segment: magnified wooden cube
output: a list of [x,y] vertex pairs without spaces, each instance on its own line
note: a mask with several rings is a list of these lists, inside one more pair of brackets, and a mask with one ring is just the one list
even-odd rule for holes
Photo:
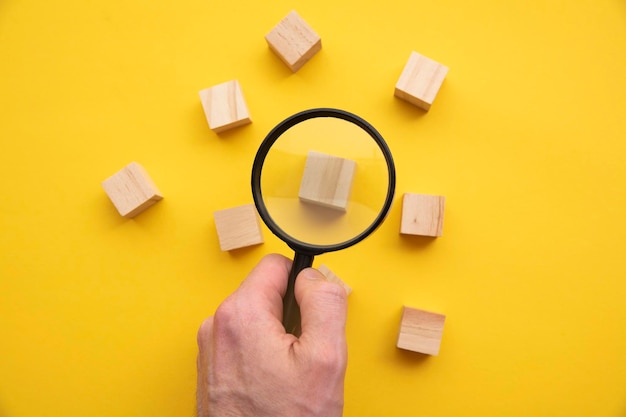
[[434,237],[438,237],[442,236],[445,202],[445,197],[439,196],[420,194],[405,193],[403,197],[401,224],[400,233],[407,235],[417,235]]
[[291,11],[288,15],[277,24],[265,37],[270,49],[288,66],[292,72],[296,72],[321,49],[321,38],[295,11]]
[[445,315],[426,311],[404,306],[403,309],[401,323],[397,341],[398,348],[435,356],[439,353],[445,320]]
[[131,218],[136,216],[163,198],[159,190],[146,171],[140,164],[133,162],[102,182],[102,186],[113,204],[121,215],[127,218]]
[[323,264],[317,268],[326,278],[330,282],[336,283],[343,287],[348,296],[352,291],[351,287],[348,285],[340,278],[325,265]]
[[356,163],[351,160],[313,151],[309,151],[307,158],[299,192],[299,197],[301,201],[337,210],[342,211],[346,211],[356,167]]
[[395,87],[395,96],[427,111],[430,109],[443,82],[448,71],[447,67],[433,60],[414,52],[412,52],[407,62]]
[[214,212],[214,216],[220,247],[222,251],[227,251],[260,244],[264,242],[259,218],[254,204],[248,204]]
[[200,91],[199,93],[206,118],[210,128],[217,133],[219,133],[233,128],[251,123],[251,119],[242,91],[240,84],[237,80],[231,80]]

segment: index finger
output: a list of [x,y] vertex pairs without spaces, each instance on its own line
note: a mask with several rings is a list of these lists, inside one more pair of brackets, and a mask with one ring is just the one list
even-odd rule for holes
[[250,273],[241,285],[237,292],[245,296],[249,304],[253,306],[258,312],[268,311],[281,322],[282,318],[282,301],[286,292],[288,276],[292,266],[292,261],[284,256],[276,254],[271,254],[264,257]]

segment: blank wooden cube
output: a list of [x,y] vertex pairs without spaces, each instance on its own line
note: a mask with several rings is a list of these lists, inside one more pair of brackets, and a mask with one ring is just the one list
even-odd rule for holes
[[217,133],[222,132],[240,126],[251,123],[249,112],[238,80],[232,80],[200,91],[199,93],[206,118],[210,128]]
[[260,244],[264,242],[260,223],[256,209],[253,203],[241,206],[235,207],[214,212],[214,216],[220,247],[222,251],[227,251]]
[[341,285],[344,289],[345,290],[347,295],[349,295],[352,291],[351,287],[349,286],[335,274],[325,265],[323,264],[317,268],[326,278],[329,282],[332,282]]
[[270,49],[288,66],[292,72],[296,72],[321,49],[321,38],[295,11],[291,11],[288,15],[275,26],[265,37]]
[[438,237],[442,236],[444,214],[445,202],[445,197],[439,196],[420,194],[405,193],[403,197],[400,234]]
[[404,306],[403,309],[401,323],[397,341],[398,348],[435,356],[439,353],[445,320],[445,315],[426,311]]
[[440,88],[448,71],[447,67],[415,52],[412,52],[395,87],[395,96],[419,107],[427,111],[429,110]]
[[318,152],[310,151],[308,154],[303,175],[299,192],[299,197],[301,201],[310,203],[342,211],[346,211],[353,180],[356,164],[354,161]]
[[135,162],[133,162],[102,182],[102,186],[110,199],[122,217],[130,218],[134,217],[142,212],[163,198],[160,192],[143,167]]

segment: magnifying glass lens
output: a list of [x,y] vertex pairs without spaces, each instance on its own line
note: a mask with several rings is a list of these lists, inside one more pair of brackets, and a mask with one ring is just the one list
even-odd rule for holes
[[385,206],[391,181],[388,164],[378,143],[365,130],[351,122],[336,117],[319,117],[305,120],[290,127],[274,142],[266,156],[260,178],[261,194],[268,214],[276,225],[287,235],[295,240],[317,246],[334,246],[350,240],[367,230],[376,220]]

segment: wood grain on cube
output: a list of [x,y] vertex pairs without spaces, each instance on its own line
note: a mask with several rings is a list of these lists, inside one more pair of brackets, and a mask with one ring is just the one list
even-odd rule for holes
[[408,235],[417,235],[435,237],[442,237],[445,203],[445,197],[432,195],[421,194],[405,193],[403,197],[402,209],[401,226],[400,233]]
[[351,190],[356,167],[356,163],[351,160],[314,151],[309,151],[307,158],[299,192],[299,197],[301,201],[326,207],[342,211],[346,211]]
[[243,94],[240,84],[237,80],[232,80],[200,91],[199,93],[206,118],[210,128],[217,133],[219,133],[240,126],[251,123],[250,115]]
[[247,204],[214,212],[214,216],[220,247],[222,251],[227,251],[260,244],[264,242],[262,231],[258,215],[254,204]]
[[412,52],[395,87],[395,96],[428,111],[433,103],[448,71],[447,67],[433,60],[415,52]]
[[121,215],[127,218],[131,218],[136,216],[163,198],[161,193],[144,168],[136,162],[131,163],[113,175],[102,182],[102,186],[113,204]]
[[401,322],[397,342],[398,348],[435,356],[439,354],[440,347],[445,321],[445,315],[404,306],[403,308]]
[[321,49],[321,38],[295,11],[291,11],[288,15],[277,24],[265,37],[270,48],[289,68],[293,72],[297,71]]

